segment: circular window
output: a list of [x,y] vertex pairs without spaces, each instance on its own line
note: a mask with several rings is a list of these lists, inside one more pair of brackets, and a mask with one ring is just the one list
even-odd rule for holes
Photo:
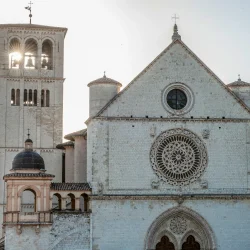
[[179,129],[173,129],[162,133],[156,140],[153,144],[151,149],[150,156],[151,163],[153,168],[158,176],[163,180],[170,184],[175,185],[186,185],[194,181],[201,176],[204,171],[207,164],[207,152],[205,146],[201,140],[197,136],[191,132],[187,130]]
[[165,109],[169,112],[175,115],[181,115],[186,113],[189,112],[193,105],[194,100],[194,96],[191,90],[185,85],[181,83],[173,83],[166,87],[163,92],[162,98],[162,102]]
[[185,107],[187,103],[187,97],[183,90],[177,89],[172,89],[167,95],[167,104],[173,109],[179,110]]

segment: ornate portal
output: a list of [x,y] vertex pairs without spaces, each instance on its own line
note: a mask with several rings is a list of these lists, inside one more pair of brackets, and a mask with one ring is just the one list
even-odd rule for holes
[[151,148],[150,154],[150,158],[152,166],[159,178],[172,185],[179,185],[183,186],[195,181],[202,175],[207,165],[207,152],[206,148],[204,144],[198,136],[188,130],[180,129],[173,129],[164,132],[157,137]]

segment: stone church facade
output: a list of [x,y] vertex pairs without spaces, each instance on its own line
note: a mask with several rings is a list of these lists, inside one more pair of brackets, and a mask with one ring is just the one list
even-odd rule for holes
[[[65,155],[65,183],[52,182],[55,174],[46,161],[39,167],[32,162],[24,163],[24,155],[33,155],[41,163],[41,158],[35,154],[30,141],[26,140],[24,153],[16,155],[10,172],[3,174],[7,191],[7,203],[4,215],[5,247],[7,249],[57,249],[111,250],[115,249],[132,250],[250,250],[250,218],[249,209],[250,147],[250,100],[250,84],[241,80],[225,85],[183,42],[175,25],[171,44],[120,92],[121,83],[105,76],[89,83],[90,97],[89,118],[86,122],[87,128],[65,136],[67,142],[57,144],[57,150],[62,150]],[[26,190],[33,192],[35,200],[34,213],[21,213],[21,194]]]

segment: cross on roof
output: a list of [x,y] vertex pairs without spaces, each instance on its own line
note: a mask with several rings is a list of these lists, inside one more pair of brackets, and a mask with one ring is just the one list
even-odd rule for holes
[[176,20],[180,18],[175,14],[172,18],[173,19],[175,19],[175,23],[176,25]]
[[28,129],[28,133],[27,136],[28,134],[28,138],[29,140],[30,132],[29,134],[30,130],[31,129]]
[[31,25],[31,20],[32,16],[31,11],[31,6],[33,3],[31,1],[27,4],[30,5],[24,8],[30,11],[29,18],[30,16],[30,23]]

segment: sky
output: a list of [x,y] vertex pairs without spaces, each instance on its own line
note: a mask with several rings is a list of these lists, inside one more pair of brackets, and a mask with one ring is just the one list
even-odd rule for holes
[[[88,117],[89,103],[87,83],[103,76],[105,70],[107,77],[117,80],[123,84],[123,88],[138,74],[159,54],[171,43],[174,21],[171,17],[176,14],[179,18],[177,22],[182,41],[222,80],[226,84],[237,80],[239,73],[242,80],[250,82],[250,0],[242,0],[143,0],[73,0],[69,1],[61,0],[32,0],[32,23],[37,24],[64,27],[69,28],[65,40],[64,74],[65,80],[64,87],[63,135],[85,128],[85,122]],[[29,0],[9,0],[1,2],[1,8],[0,23],[29,23],[29,13],[24,7],[28,5]]]

